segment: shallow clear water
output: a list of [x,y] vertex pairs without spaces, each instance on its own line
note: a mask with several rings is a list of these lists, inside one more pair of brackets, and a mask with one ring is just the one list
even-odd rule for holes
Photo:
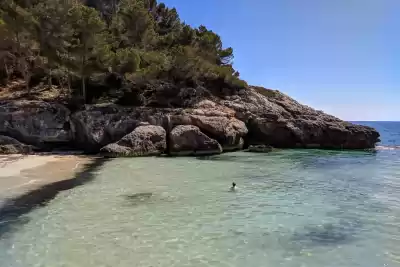
[[[105,266],[116,267],[135,266],[139,267],[162,266],[252,266],[296,266],[353,267],[400,266],[400,150],[379,151],[375,153],[359,152],[339,152],[308,150],[286,150],[265,155],[241,152],[200,159],[190,158],[156,158],[118,159],[107,162],[94,172],[94,180],[74,189],[61,192],[46,205],[14,218],[15,222],[0,222],[0,266],[93,267]],[[232,180],[238,184],[237,192],[228,192]],[[2,228],[1,223],[8,225]]]

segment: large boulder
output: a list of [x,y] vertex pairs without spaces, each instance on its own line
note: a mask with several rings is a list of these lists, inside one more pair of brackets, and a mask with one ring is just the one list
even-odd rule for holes
[[219,142],[225,151],[229,151],[242,148],[243,144],[243,138],[247,132],[246,124],[234,117],[235,112],[231,109],[217,104],[211,101],[204,101],[202,104],[190,109],[174,108],[128,107],[124,107],[116,105],[87,105],[83,111],[80,111],[72,115],[73,129],[75,136],[76,145],[88,152],[96,152],[101,148],[111,143],[115,143],[144,122],[154,125],[163,127],[169,133],[175,126],[182,125],[193,125],[199,127],[202,132]]
[[70,128],[69,111],[65,106],[53,103],[48,103],[41,101],[14,100],[16,101],[0,101],[0,134],[12,137],[26,144],[33,145],[42,149],[50,149],[52,148],[70,144],[73,138]]
[[163,128],[167,128],[167,115],[172,110],[166,109],[158,109],[143,107],[126,107],[111,104],[107,105],[87,105],[83,111],[77,112],[72,115],[73,126],[73,130],[75,137],[76,146],[88,152],[98,152],[99,149],[111,143],[115,143],[123,137],[131,132],[144,123],[148,123],[152,125],[162,126]]
[[192,124],[200,128],[202,132],[206,133],[206,134],[220,142],[225,152],[226,151],[231,151],[237,149],[241,149],[243,146],[243,141],[242,137],[246,135],[248,131],[246,125],[241,121],[235,118],[229,118],[220,116],[216,117],[201,116],[191,115],[191,124]]
[[28,154],[33,152],[33,147],[29,145],[26,145],[13,138],[6,136],[4,136],[0,135],[0,154]]
[[156,156],[160,155],[165,152],[167,146],[166,143],[166,132],[162,127],[158,126],[150,125],[140,126],[130,133],[119,140],[118,142],[110,144],[104,147],[100,151],[102,155],[113,157],[126,157],[149,156]]
[[222,147],[216,140],[212,139],[200,131],[198,127],[190,125],[179,125],[174,128],[171,132],[169,138],[170,149],[169,153],[176,156],[203,155],[219,154],[222,153]]
[[181,125],[193,125],[198,127],[201,131],[211,138],[217,140],[221,145],[225,152],[241,149],[243,148],[243,137],[245,137],[248,132],[247,128],[244,122],[235,118],[235,112],[233,109],[217,104],[213,101],[209,100],[203,100],[196,104],[193,109],[186,109],[181,112],[169,116],[170,125],[174,126]]
[[353,149],[373,148],[379,140],[379,133],[374,129],[369,127],[357,125],[343,121],[335,117],[301,104],[289,97],[277,91],[258,87],[252,87],[248,89],[240,91],[237,95],[227,97],[218,103],[236,111],[235,116],[246,124],[249,131],[246,140],[248,144],[264,144],[276,147],[326,148]]

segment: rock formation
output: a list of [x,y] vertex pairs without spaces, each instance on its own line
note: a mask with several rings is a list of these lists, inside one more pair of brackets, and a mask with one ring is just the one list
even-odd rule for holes
[[73,134],[70,129],[70,124],[69,119],[70,111],[64,106],[59,104],[40,101],[14,100],[16,101],[0,101],[0,134],[14,138],[23,143],[36,146],[41,149],[46,150],[68,145],[73,139]]
[[[301,104],[280,92],[256,87],[220,94],[213,94],[202,88],[195,90],[185,103],[190,103],[190,106],[169,108],[141,106],[137,107],[124,107],[113,104],[89,105],[72,114],[66,107],[60,104],[37,101],[0,101],[0,134],[13,138],[24,144],[32,145],[41,150],[52,150],[67,145],[74,149],[83,150],[89,153],[97,153],[101,150],[103,154],[116,156],[157,155],[164,153],[176,154],[180,152],[195,154],[205,151],[219,153],[221,147],[224,152],[240,149],[253,145],[265,145],[280,148],[309,148],[356,149],[373,148],[379,140],[379,134],[375,129],[346,122]],[[179,103],[180,99],[169,99],[173,102]],[[166,151],[168,142],[171,151]]]
[[104,147],[100,150],[100,153],[106,156],[117,157],[124,157],[147,156],[158,156],[164,153],[166,149],[166,133],[164,129],[159,126],[148,125],[146,126],[140,126],[130,133],[126,135],[117,142],[108,145]]
[[241,120],[247,125],[249,132],[247,139],[248,144],[266,144],[274,147],[289,148],[295,147],[306,148],[358,149],[369,148],[374,147],[379,139],[379,133],[374,129],[370,127],[362,126],[343,121],[335,117],[313,109],[299,103],[293,99],[277,91],[257,87],[253,87],[249,90],[243,90],[236,96],[229,96],[219,103],[225,106],[231,108],[236,111],[236,117]]
[[171,131],[169,139],[170,145],[170,154],[173,155],[187,156],[188,155],[203,155],[220,154],[223,150],[220,144],[216,140],[212,139],[200,131],[198,127],[190,125],[178,125]]
[[33,152],[33,148],[32,146],[26,145],[13,138],[6,136],[4,136],[0,135],[0,154],[28,154]]

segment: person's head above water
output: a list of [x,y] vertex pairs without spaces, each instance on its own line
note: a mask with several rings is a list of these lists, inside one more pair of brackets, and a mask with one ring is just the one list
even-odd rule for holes
[[236,191],[236,183],[234,182],[233,181],[232,186],[230,189],[231,192]]

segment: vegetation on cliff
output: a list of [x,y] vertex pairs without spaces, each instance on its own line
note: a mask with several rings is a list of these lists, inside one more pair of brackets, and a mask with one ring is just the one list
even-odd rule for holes
[[25,82],[25,89],[29,96],[31,88],[39,83],[47,84],[50,88],[54,85],[68,91],[70,95],[81,96],[87,102],[91,101],[90,96],[97,93],[89,91],[98,89],[92,84],[102,84],[105,89],[118,91],[128,90],[132,98],[139,99],[144,92],[143,85],[152,80],[164,81],[183,86],[216,85],[231,88],[243,88],[247,86],[245,82],[239,79],[239,73],[232,68],[233,48],[224,48],[220,36],[203,26],[194,28],[181,21],[175,8],[169,8],[155,0],[2,0],[0,4],[0,82],[7,84],[12,78],[23,78]]

